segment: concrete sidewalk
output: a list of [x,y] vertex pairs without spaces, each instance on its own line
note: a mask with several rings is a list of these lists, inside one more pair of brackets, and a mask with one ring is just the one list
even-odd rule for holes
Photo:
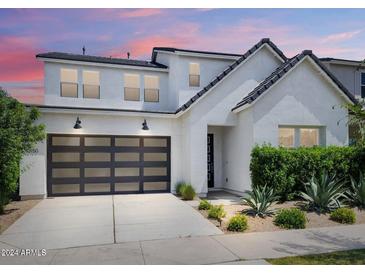
[[[48,250],[47,257],[0,257],[0,264],[267,264],[263,259],[290,256],[321,253],[342,250],[365,248],[365,225],[351,225],[347,226],[274,232],[249,233],[211,236],[192,237],[145,241],[130,242],[118,244],[100,245],[52,250]],[[0,248],[16,248],[0,242]]]

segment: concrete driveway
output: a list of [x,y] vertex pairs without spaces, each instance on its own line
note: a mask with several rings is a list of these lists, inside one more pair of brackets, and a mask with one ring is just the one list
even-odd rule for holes
[[54,249],[94,245],[100,245],[136,241],[175,238],[193,236],[218,235],[223,233],[188,205],[171,194],[144,194],[141,195],[87,196],[51,198],[42,201],[9,227],[0,237],[0,243],[19,248],[37,248]]

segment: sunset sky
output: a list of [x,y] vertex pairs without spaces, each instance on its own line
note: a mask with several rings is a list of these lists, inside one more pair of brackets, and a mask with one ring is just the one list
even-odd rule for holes
[[55,51],[81,53],[82,45],[86,45],[86,54],[126,58],[126,51],[131,52],[131,59],[149,59],[153,46],[164,46],[203,50],[242,53],[263,37],[268,37],[281,48],[288,57],[292,56],[303,49],[311,49],[320,57],[334,57],[361,60],[365,58],[365,9],[317,9],[313,10],[285,9],[0,9],[0,85],[16,97],[26,102],[43,103],[43,64],[35,59],[36,53]]

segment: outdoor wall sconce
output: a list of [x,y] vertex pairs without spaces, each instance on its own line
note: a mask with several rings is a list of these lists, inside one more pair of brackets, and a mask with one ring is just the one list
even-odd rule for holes
[[144,119],[144,122],[142,124],[142,130],[149,130],[149,128],[147,124],[146,119]]
[[76,129],[81,129],[82,128],[81,123],[81,119],[80,121],[79,117],[77,117],[75,124],[73,128]]

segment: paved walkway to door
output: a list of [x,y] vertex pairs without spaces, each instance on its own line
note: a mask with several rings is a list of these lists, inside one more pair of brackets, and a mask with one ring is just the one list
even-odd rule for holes
[[171,194],[141,194],[139,195],[123,195],[62,197],[46,199],[40,202],[0,235],[0,242],[7,245],[22,248],[36,248],[55,249],[94,245],[103,245],[126,242],[197,236],[222,234],[222,232],[211,223],[202,217],[197,211]]

